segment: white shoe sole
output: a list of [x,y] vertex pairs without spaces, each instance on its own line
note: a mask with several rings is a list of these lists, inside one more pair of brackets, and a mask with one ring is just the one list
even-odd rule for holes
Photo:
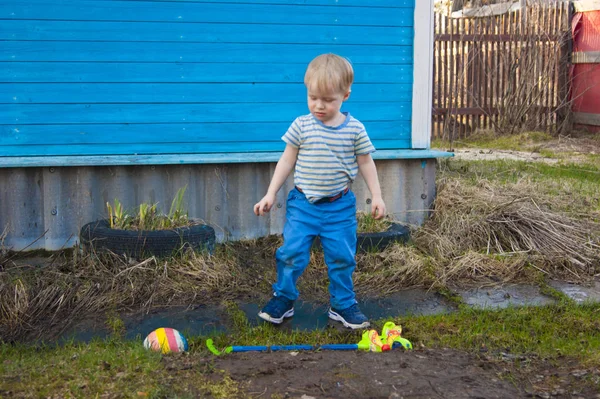
[[263,319],[274,324],[281,324],[284,320],[286,318],[292,317],[294,314],[294,310],[293,308],[284,313],[284,315],[280,318],[274,318],[272,317],[268,314],[262,311],[258,313],[258,316]]
[[353,329],[361,329],[366,328],[370,326],[370,322],[368,321],[364,322],[361,324],[352,324],[346,321],[342,316],[335,312],[331,309],[329,309],[328,315],[330,319],[341,322],[345,327]]

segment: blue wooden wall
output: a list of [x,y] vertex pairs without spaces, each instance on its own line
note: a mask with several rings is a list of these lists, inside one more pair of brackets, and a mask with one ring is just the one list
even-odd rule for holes
[[178,1],[92,0],[29,0],[0,2],[0,156],[23,156],[167,154],[281,151],[284,145],[280,138],[295,117],[308,112],[303,77],[308,62],[320,53],[335,52],[352,60],[356,75],[351,98],[343,107],[363,122],[378,149],[410,148],[411,116],[414,0],[182,0]]

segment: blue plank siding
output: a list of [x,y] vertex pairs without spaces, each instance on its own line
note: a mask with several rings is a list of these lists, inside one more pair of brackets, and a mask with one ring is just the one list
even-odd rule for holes
[[[8,79],[13,82],[67,82],[71,83],[86,82],[152,82],[156,83],[167,82],[200,82],[204,83],[221,82],[252,83],[277,83],[302,82],[306,64],[218,63],[134,63],[66,62],[60,63],[38,62],[10,62],[0,63],[0,77]],[[356,64],[355,80],[362,83],[412,83],[412,68],[406,65],[372,65]],[[184,86],[181,92],[185,92]]]
[[[239,102],[242,97],[245,103],[265,103],[300,102],[307,94],[303,83],[169,83],[69,83],[10,83],[0,84],[0,104],[15,104],[30,103],[47,104],[114,103],[117,98],[119,103],[206,103]],[[412,85],[408,83],[359,83],[352,86],[352,102],[356,99],[369,99],[369,101],[392,102],[411,102]],[[185,90],[181,89],[185,84]]]
[[26,2],[0,1],[0,131],[0,167],[5,157],[137,156],[141,155],[259,153],[282,151],[284,145],[280,138],[295,117],[307,113],[303,76],[307,63],[318,54],[333,52],[348,57],[354,65],[356,74],[351,98],[342,108],[363,121],[377,149],[390,151],[410,148],[413,80],[413,24],[415,0],[240,0],[30,0]]
[[[287,44],[285,60],[281,55],[281,44],[257,43],[207,43],[185,42],[121,42],[116,46],[108,46],[104,41],[51,41],[42,46],[34,40],[3,41],[0,61],[24,61],[37,62],[41,60],[53,62],[164,62],[189,63],[205,62],[209,59],[216,63],[238,62],[265,63],[282,63],[304,64],[316,54],[331,51],[331,46],[326,44]],[[413,56],[412,47],[375,44],[370,45],[369,52],[365,52],[364,44],[338,44],[335,49],[357,64],[410,64]],[[7,34],[2,40],[10,40]],[[120,35],[114,39],[123,39]]]
[[[285,122],[253,123],[160,123],[138,124],[127,123],[111,124],[109,129],[105,124],[52,124],[6,125],[0,130],[0,134],[4,137],[3,142],[7,145],[53,145],[57,136],[62,136],[61,143],[78,144],[100,144],[108,142],[118,144],[134,144],[138,142],[136,134],[140,129],[144,130],[144,143],[159,143],[196,142],[205,143],[222,142],[225,138],[230,141],[243,142],[249,137],[260,137],[265,141],[273,141],[280,143],[281,131],[286,131],[290,123]],[[410,124],[397,121],[384,122],[380,121],[366,121],[373,132],[371,138],[375,140],[384,140],[390,137],[390,133],[409,135]]]
[[[16,124],[32,124],[91,123],[162,123],[166,122],[181,123],[191,122],[234,123],[274,121],[281,122],[292,121],[306,109],[306,103],[222,103],[166,104],[28,104],[4,105],[0,110],[0,119]],[[366,122],[372,120],[405,120],[410,118],[410,108],[401,103],[385,102],[354,102],[357,111],[364,116],[360,118]]]
[[[329,7],[309,6],[302,4],[257,4],[251,1],[232,1],[227,4],[219,4],[211,1],[199,2],[126,1],[54,0],[28,0],[25,5],[18,2],[0,2],[0,16],[6,19],[21,20],[107,21],[145,22],[150,21],[187,23],[201,23],[282,24],[375,26],[412,26],[413,20],[411,13],[406,13],[406,9],[412,6],[383,8],[373,7],[363,7],[358,10],[354,7],[338,6]],[[368,6],[370,1],[364,0],[363,5]]]
[[[77,42],[97,41],[106,43],[137,42],[213,43],[286,44],[328,44],[330,49],[332,45],[411,45],[413,40],[413,30],[409,27],[349,26],[274,24],[243,24],[219,23],[212,24],[198,23],[146,22],[64,21],[3,21],[0,27],[0,39],[15,40],[57,40]],[[254,62],[262,62],[255,57]]]

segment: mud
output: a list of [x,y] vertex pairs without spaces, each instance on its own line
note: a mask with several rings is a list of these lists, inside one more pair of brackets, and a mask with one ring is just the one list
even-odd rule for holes
[[245,395],[255,398],[500,398],[550,397],[561,398],[596,398],[598,393],[592,390],[589,379],[598,378],[598,371],[583,369],[566,360],[557,366],[538,359],[518,358],[508,354],[478,355],[447,349],[431,350],[422,348],[408,352],[400,350],[383,353],[328,351],[257,353],[235,353],[220,357],[166,357],[167,369],[172,372],[181,369],[198,368],[211,371],[209,377],[217,381],[222,378],[224,372],[241,385]]

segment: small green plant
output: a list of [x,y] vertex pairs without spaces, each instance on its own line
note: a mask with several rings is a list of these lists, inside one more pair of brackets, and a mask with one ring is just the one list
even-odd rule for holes
[[358,224],[357,231],[360,233],[371,233],[387,231],[392,223],[389,219],[385,218],[377,220],[370,213],[362,212],[357,212],[357,220]]
[[178,190],[173,200],[168,215],[158,213],[158,204],[152,204],[144,203],[140,204],[135,215],[131,215],[125,212],[121,203],[115,198],[113,205],[107,202],[107,208],[110,227],[115,229],[128,230],[158,230],[169,229],[187,226],[191,224],[187,213],[184,208],[184,196],[187,186]]
[[113,206],[108,202],[106,203],[107,207],[110,225],[111,228],[114,228],[114,224],[115,220],[123,220],[124,217],[122,204],[116,199],[114,201],[114,206]]
[[124,321],[114,312],[110,312],[107,316],[106,324],[108,328],[109,328],[111,332],[113,337],[118,338],[122,338],[125,334],[126,330]]
[[170,220],[175,220],[179,219],[183,217],[187,217],[187,215],[184,211],[183,204],[183,199],[185,191],[187,186],[177,191],[176,195],[172,202],[168,216]]

